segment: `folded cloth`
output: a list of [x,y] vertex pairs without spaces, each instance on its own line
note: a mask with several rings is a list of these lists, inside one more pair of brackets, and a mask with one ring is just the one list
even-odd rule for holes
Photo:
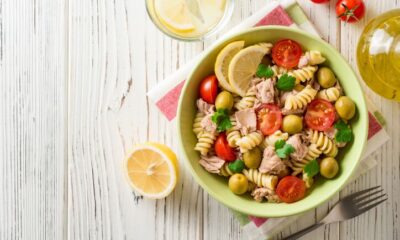
[[[210,48],[232,35],[240,31],[251,27],[267,25],[281,25],[290,27],[299,28],[312,34],[319,36],[318,32],[295,0],[284,0],[280,2],[274,0],[235,27],[233,28],[225,35],[208,48]],[[160,84],[148,92],[148,97],[158,108],[169,121],[175,119],[180,94],[186,78],[193,66],[205,54],[203,52],[183,66],[170,76],[162,81]],[[367,104],[369,112],[369,130],[367,146],[361,161],[356,170],[353,176],[349,181],[353,180],[377,165],[377,161],[371,155],[386,142],[390,139],[384,128],[384,119],[380,113],[368,99]],[[272,237],[277,233],[283,230],[283,228],[292,223],[303,216],[304,214],[289,217],[279,218],[260,218],[246,215],[239,213],[233,212],[241,224],[249,239],[267,239]]]

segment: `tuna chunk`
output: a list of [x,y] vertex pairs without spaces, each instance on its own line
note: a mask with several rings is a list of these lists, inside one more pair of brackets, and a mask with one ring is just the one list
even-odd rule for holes
[[214,105],[208,103],[203,100],[204,99],[199,98],[197,101],[197,107],[199,111],[205,114],[210,114],[214,113],[215,109],[214,111]]
[[247,135],[247,134],[256,130],[257,125],[257,121],[256,114],[254,109],[244,109],[246,110],[241,110],[236,112],[235,114],[236,122],[236,127],[240,130],[243,135]]
[[278,175],[280,178],[289,174],[288,169],[284,162],[277,156],[273,147],[269,146],[264,150],[263,157],[263,158],[259,168],[259,172],[264,173],[272,174],[273,175]]
[[202,120],[200,124],[204,131],[211,132],[209,133],[215,134],[217,129],[217,125],[212,121],[212,114],[207,114]]
[[262,103],[274,103],[275,91],[274,87],[274,83],[271,79],[267,79],[267,80],[261,82],[256,85],[256,96],[258,100]]
[[257,189],[253,190],[251,194],[256,201],[259,202],[261,202],[265,197],[268,201],[269,202],[281,202],[279,198],[274,191],[267,188],[255,188]]
[[211,173],[215,173],[216,174],[220,173],[220,169],[221,169],[225,162],[224,160],[216,156],[206,157],[208,156],[201,156],[201,158],[199,162],[200,165],[204,167],[205,170]]
[[307,145],[304,143],[301,137],[301,134],[296,134],[292,136],[287,140],[287,143],[292,145],[295,150],[294,152],[290,154],[290,157],[295,160],[299,161],[303,159],[307,155],[308,149]]

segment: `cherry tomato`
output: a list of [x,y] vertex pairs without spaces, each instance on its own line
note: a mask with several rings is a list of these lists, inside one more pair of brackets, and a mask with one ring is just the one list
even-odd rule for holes
[[311,0],[312,2],[320,4],[318,3],[321,3],[329,2],[329,0]]
[[258,129],[265,135],[270,135],[281,128],[282,122],[282,114],[279,107],[277,105],[271,104],[262,104],[257,110],[257,117]]
[[308,127],[315,130],[322,131],[329,130],[327,129],[331,128],[335,120],[336,115],[334,106],[329,102],[325,100],[319,99],[315,99],[308,105],[306,114],[305,115],[305,122]]
[[346,22],[351,23],[359,21],[365,14],[366,9],[365,6],[364,2],[361,0],[339,0],[336,4],[336,13],[337,17]]
[[279,182],[276,189],[276,193],[281,200],[286,203],[292,203],[300,200],[304,198],[306,190],[306,186],[304,181],[294,176],[287,176],[283,178],[282,178]]
[[300,45],[296,42],[292,40],[288,39],[284,39],[286,40],[281,40],[276,43],[272,49],[272,57],[275,63],[280,66],[290,69],[297,66],[300,58],[302,54],[302,50]]
[[214,104],[217,96],[218,90],[218,81],[216,76],[215,75],[211,75],[202,80],[201,84],[200,85],[200,95],[202,99],[206,102],[210,104]]
[[227,161],[232,161],[236,160],[236,155],[233,149],[229,146],[225,133],[221,133],[217,138],[214,146],[215,152],[218,157]]

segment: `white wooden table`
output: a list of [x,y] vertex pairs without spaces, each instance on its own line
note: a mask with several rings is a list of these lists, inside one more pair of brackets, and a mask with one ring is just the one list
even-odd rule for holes
[[[150,140],[165,143],[178,152],[178,141],[175,127],[166,121],[146,97],[147,91],[210,44],[212,40],[202,43],[180,43],[161,34],[147,17],[143,0],[0,0],[0,221],[0,239],[227,239],[238,239],[245,236],[229,210],[205,193],[181,164],[181,177],[174,193],[165,200],[149,201],[132,193],[125,183],[121,168],[124,154],[133,144]],[[386,117],[388,130],[392,140],[377,153],[378,166],[344,190],[328,203],[320,207],[305,221],[292,225],[277,238],[287,235],[311,224],[322,217],[340,197],[354,191],[381,184],[389,196],[389,201],[364,215],[353,220],[320,228],[304,239],[400,239],[400,105],[377,96],[364,86],[366,92]],[[356,67],[355,50],[358,38],[367,21],[382,12],[400,6],[400,0],[367,0],[367,16],[357,25],[345,25],[335,20],[334,1],[329,5],[314,5],[308,0],[299,0],[302,6],[326,40],[334,46]],[[225,30],[237,24],[265,3],[265,0],[237,0],[234,16]]]

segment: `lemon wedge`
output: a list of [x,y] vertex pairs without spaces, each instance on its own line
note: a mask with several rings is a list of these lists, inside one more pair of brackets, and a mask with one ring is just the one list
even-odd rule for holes
[[245,48],[239,51],[232,59],[229,65],[228,76],[229,82],[235,93],[243,97],[244,97],[250,85],[251,80],[256,72],[259,65],[263,57],[270,52],[270,44],[260,44],[258,45],[253,45]]
[[162,144],[154,143],[146,143],[135,146],[128,155],[124,165],[127,177],[130,184],[133,189],[140,194],[148,198],[157,199],[165,198],[167,196],[172,192],[175,187],[178,177],[178,165],[177,158],[173,151],[168,147]]
[[195,25],[193,24],[190,12],[188,8],[185,0],[155,0],[155,11],[156,13],[164,24],[174,30],[179,32],[181,31],[185,32],[187,31],[191,31],[195,29]]
[[236,41],[231,43],[230,43],[223,48],[219,53],[216,59],[214,70],[221,87],[228,91],[232,92],[236,92],[231,86],[228,79],[228,75],[229,65],[232,59],[244,46],[245,41]]

